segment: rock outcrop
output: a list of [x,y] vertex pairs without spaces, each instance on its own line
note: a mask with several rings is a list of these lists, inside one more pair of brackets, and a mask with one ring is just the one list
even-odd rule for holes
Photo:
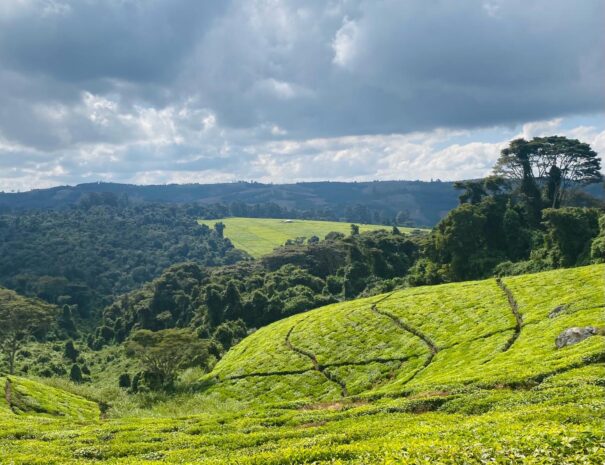
[[569,328],[563,331],[556,339],[555,344],[559,349],[567,346],[576,344],[588,338],[597,334],[597,329],[591,326],[585,327],[575,327]]

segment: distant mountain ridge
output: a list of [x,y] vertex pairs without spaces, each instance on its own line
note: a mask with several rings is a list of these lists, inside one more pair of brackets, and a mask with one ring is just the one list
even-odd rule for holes
[[263,204],[271,201],[282,207],[299,210],[314,209],[329,209],[340,215],[344,215],[345,208],[361,204],[372,210],[385,211],[395,216],[401,210],[409,212],[409,217],[416,225],[431,226],[437,223],[441,217],[457,205],[458,194],[453,186],[453,182],[397,181],[374,181],[370,182],[316,182],[289,184],[265,184],[253,182],[241,182],[217,184],[198,184],[138,185],[111,183],[90,183],[73,186],[61,186],[18,193],[0,193],[0,209],[38,209],[61,208],[77,204],[85,194],[107,192],[119,195],[127,195],[130,202],[195,203],[210,204],[240,202],[248,204]]
[[[382,218],[393,218],[403,210],[413,226],[433,226],[449,211],[457,205],[460,192],[454,188],[454,182],[430,181],[382,181],[360,182],[335,182],[325,181],[288,184],[266,184],[254,182],[241,182],[210,184],[139,185],[112,183],[87,183],[74,186],[60,186],[17,193],[0,192],[0,210],[41,209],[63,208],[78,204],[86,195],[93,193],[110,193],[120,196],[126,196],[131,203],[197,203],[205,205],[241,203],[251,205],[274,203],[281,207],[299,211],[312,210],[316,212],[331,211],[330,219],[343,219],[356,216],[350,210],[360,206],[367,208],[373,216],[364,221],[370,223],[386,223],[376,218],[377,213]],[[600,199],[605,199],[603,184],[592,184],[582,189],[587,193]]]

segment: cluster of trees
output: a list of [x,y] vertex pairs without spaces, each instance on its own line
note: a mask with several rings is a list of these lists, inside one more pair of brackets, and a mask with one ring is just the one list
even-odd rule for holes
[[235,250],[230,242],[204,226],[200,227],[196,221],[200,212],[197,207],[150,204],[133,206],[113,195],[99,195],[88,196],[78,207],[62,210],[16,212],[0,216],[0,283],[25,295],[38,297],[50,303],[71,306],[76,317],[87,318],[92,310],[99,309],[111,302],[116,296],[135,288],[157,276],[170,265],[188,260],[194,260],[201,264],[211,266],[234,263],[246,255]]
[[90,345],[97,348],[111,341],[122,342],[134,331],[144,329],[156,331],[177,327],[194,327],[201,337],[227,340],[227,347],[232,343],[223,333],[219,339],[216,332],[224,322],[241,321],[249,328],[256,328],[285,317],[343,299],[354,298],[365,293],[391,289],[400,282],[416,259],[418,248],[416,242],[396,231],[378,231],[360,234],[354,230],[350,236],[332,232],[323,240],[285,246],[259,261],[246,261],[230,266],[206,268],[192,262],[172,266],[156,279],[137,290],[122,296],[103,311],[103,323],[90,338]]
[[603,203],[587,196],[578,189],[584,185],[601,181],[600,160],[587,144],[557,136],[535,138],[531,141],[515,140],[502,152],[494,171],[494,175],[483,180],[462,182],[455,184],[461,191],[460,206],[452,210],[435,228],[423,246],[422,259],[415,265],[410,279],[412,284],[424,284],[480,278],[496,274],[510,274],[586,264],[601,259],[599,246],[592,243],[599,233],[599,216],[603,214]]
[[0,350],[4,356],[9,374],[14,374],[16,354],[23,344],[33,338],[42,339],[50,328],[56,317],[56,307],[55,307],[37,299],[26,298],[11,290],[0,288]]

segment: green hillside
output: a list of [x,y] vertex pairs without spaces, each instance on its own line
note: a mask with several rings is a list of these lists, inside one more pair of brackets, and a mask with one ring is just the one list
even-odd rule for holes
[[[405,289],[391,294],[332,305],[284,319],[256,331],[229,351],[210,374],[174,398],[150,399],[132,414],[110,410],[108,419],[85,417],[77,421],[43,413],[41,418],[12,413],[0,405],[0,463],[27,464],[103,463],[118,464],[186,463],[197,464],[557,464],[602,464],[605,459],[604,349],[603,326],[605,265],[597,265],[509,278]],[[555,340],[567,328],[590,326],[597,328],[596,334],[575,344],[556,349]]]
[[[330,232],[338,232],[350,235],[351,227],[349,223],[325,221],[297,220],[270,219],[264,218],[237,218],[233,217],[220,220],[200,220],[200,224],[205,224],[211,227],[219,221],[223,223],[226,227],[224,235],[229,238],[236,248],[243,250],[256,258],[260,257],[271,252],[276,248],[284,244],[287,240],[302,237],[308,239],[314,235],[322,239]],[[361,224],[360,232],[382,229],[390,229],[390,227],[382,225],[371,225]],[[404,232],[410,232],[412,228],[399,228]]]
[[[314,399],[323,401],[339,399],[343,394],[369,396],[444,389],[449,391],[471,385],[488,386],[531,383],[558,372],[580,366],[605,353],[603,337],[592,337],[579,344],[557,350],[554,339],[565,329],[576,326],[602,327],[605,298],[603,265],[507,278],[408,289],[390,294],[328,306],[282,320],[259,330],[232,349],[217,365],[212,374],[219,381],[212,389],[216,394],[250,400],[267,395],[267,384],[273,385],[272,400]],[[515,317],[508,293],[518,308],[520,325]],[[557,306],[565,309],[552,318],[547,317]]]
[[34,416],[51,418],[55,417],[68,418],[72,420],[94,420],[99,418],[100,410],[96,403],[82,397],[42,383],[19,377],[12,376],[8,377],[0,377],[0,385],[4,394],[0,400],[0,418],[12,414],[20,416]]

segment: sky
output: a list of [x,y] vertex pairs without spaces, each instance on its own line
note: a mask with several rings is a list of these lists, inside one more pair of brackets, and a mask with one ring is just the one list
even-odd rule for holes
[[0,190],[13,191],[98,181],[144,184],[230,182],[240,180],[280,183],[322,180],[352,181],[397,179],[448,180],[476,178],[489,173],[501,149],[513,138],[558,134],[586,141],[600,154],[605,154],[605,2],[599,0],[308,0],[0,0]]

